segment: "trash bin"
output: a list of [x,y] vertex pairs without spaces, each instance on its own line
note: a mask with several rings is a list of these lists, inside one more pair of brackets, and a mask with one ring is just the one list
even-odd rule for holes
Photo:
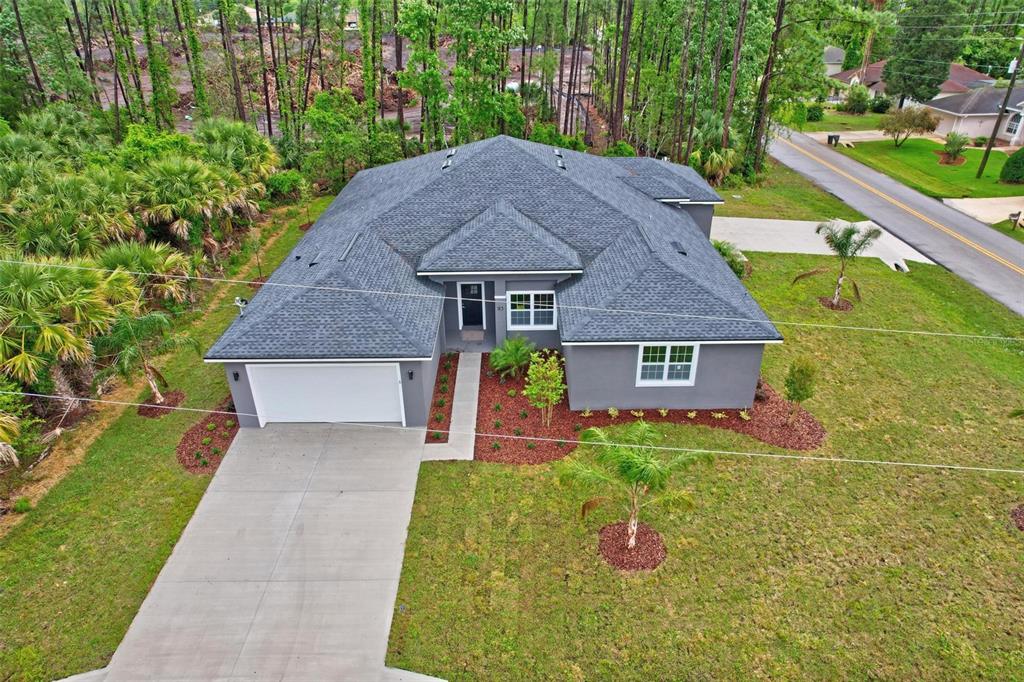
[[827,137],[827,141],[830,146],[837,147],[840,139],[840,136],[837,134],[829,134]]

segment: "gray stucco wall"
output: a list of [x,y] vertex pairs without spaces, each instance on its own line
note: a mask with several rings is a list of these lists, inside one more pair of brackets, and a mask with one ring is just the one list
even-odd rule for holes
[[746,408],[752,405],[763,352],[763,344],[701,344],[698,355],[694,386],[635,386],[639,345],[613,346],[567,346],[563,348],[566,364],[569,404],[571,410],[618,408],[627,409],[671,408],[677,409]]
[[701,230],[705,236],[710,239],[712,221],[715,205],[696,205],[681,206],[679,209],[687,212]]
[[[226,378],[232,397],[235,409],[238,414],[238,422],[241,427],[258,427],[259,423],[256,415],[256,408],[244,363],[225,363]],[[236,372],[239,379],[233,378]]]

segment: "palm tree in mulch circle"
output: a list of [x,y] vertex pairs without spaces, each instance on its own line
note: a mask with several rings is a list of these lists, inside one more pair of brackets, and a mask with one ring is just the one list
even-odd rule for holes
[[[669,488],[675,474],[698,463],[711,461],[707,453],[687,452],[664,458],[656,445],[661,435],[655,427],[641,419],[612,434],[603,428],[589,428],[581,435],[582,441],[595,447],[597,452],[593,462],[576,456],[564,460],[556,466],[560,480],[594,489],[603,488],[624,501],[628,515],[627,534],[627,549],[633,549],[636,545],[640,509],[656,504],[678,508],[690,508],[693,502],[686,491]],[[606,501],[610,497],[596,496],[585,502],[581,510],[582,517]]]
[[107,334],[97,339],[95,344],[98,354],[113,357],[108,369],[128,380],[140,368],[151,390],[153,404],[162,405],[166,400],[159,386],[166,390],[168,383],[164,376],[152,363],[152,356],[180,348],[191,348],[198,353],[200,349],[198,342],[186,334],[169,334],[170,322],[164,312],[152,311],[138,316],[122,315],[114,323]]
[[[839,308],[843,285],[846,278],[846,271],[851,259],[861,254],[877,239],[882,235],[882,231],[875,226],[860,228],[852,223],[838,219],[834,219],[817,225],[816,233],[822,235],[827,245],[840,260],[840,267],[833,295],[830,301],[830,307]],[[803,279],[826,272],[829,268],[824,266],[802,273],[793,279],[793,284]],[[860,290],[855,281],[851,279],[855,298],[861,300]]]

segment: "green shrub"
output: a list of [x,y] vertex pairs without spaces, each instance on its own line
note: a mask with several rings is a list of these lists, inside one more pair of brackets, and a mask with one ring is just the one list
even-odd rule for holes
[[985,136],[975,136],[972,142],[974,147],[984,147],[987,145],[989,137]]
[[848,92],[845,104],[845,110],[849,113],[857,115],[861,115],[867,112],[871,104],[871,96],[869,91],[865,86],[857,84],[851,87]]
[[968,145],[969,139],[966,135],[954,132],[949,132],[945,138],[944,151],[949,161],[954,161],[962,157],[964,151]]
[[792,404],[790,419],[791,423],[797,412],[800,404],[814,395],[814,387],[817,368],[813,361],[805,357],[799,357],[791,363],[784,381],[786,396]]
[[1024,183],[1024,148],[1021,148],[1012,154],[1006,162],[1003,167],[1000,174],[1000,181],[1008,183]]
[[806,112],[806,120],[809,122],[819,122],[823,120],[825,115],[825,111],[823,106],[817,103],[808,106]]
[[267,178],[266,185],[268,193],[273,200],[295,200],[299,199],[306,181],[302,174],[298,170],[292,169],[288,169],[271,175]]
[[212,438],[210,437],[206,437],[201,440],[203,445],[210,445],[212,442]]
[[887,113],[892,106],[893,102],[892,99],[884,95],[877,95],[870,100],[870,108],[872,112],[882,114]]
[[28,512],[32,510],[32,506],[30,500],[26,497],[22,497],[15,501],[14,505],[12,506],[12,510],[16,513],[23,514]]
[[636,151],[634,147],[623,140],[619,140],[613,144],[608,146],[602,156],[609,157],[636,157]]
[[712,244],[719,254],[737,277],[742,279],[746,274],[746,262],[743,258],[742,254],[735,245],[730,242],[721,240],[712,240]]
[[492,351],[489,357],[489,366],[502,377],[516,377],[529,366],[532,354],[535,349],[535,344],[522,336],[506,337],[502,344]]

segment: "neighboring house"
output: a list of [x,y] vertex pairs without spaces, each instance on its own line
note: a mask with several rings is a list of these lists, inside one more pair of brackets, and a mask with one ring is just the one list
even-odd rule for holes
[[832,46],[828,46],[824,48],[823,58],[826,76],[833,76],[842,71],[842,67],[845,57],[845,51],[841,48]]
[[712,213],[721,199],[693,169],[649,158],[606,158],[502,136],[362,171],[352,180],[206,355],[206,362],[224,363],[236,409],[244,426],[274,421],[353,421],[426,424],[439,355],[452,350],[489,351],[509,336],[521,335],[564,354],[569,405],[573,410],[616,408],[739,408],[751,406],[765,344],[781,342],[780,334],[709,242]]
[[[956,63],[950,63],[948,78],[940,86],[940,90],[934,99],[936,99],[969,92],[973,89],[993,85],[996,80],[985,74]],[[832,76],[833,79],[848,86],[860,84],[865,85],[873,96],[885,95],[886,91],[886,85],[883,79],[883,73],[887,60],[881,60],[868,65],[864,70],[859,67],[839,72]]]
[[[926,104],[937,116],[940,122],[935,132],[943,136],[951,132],[956,132],[972,137],[991,137],[1003,101],[1007,93],[1005,88],[990,87],[978,88],[972,92],[931,101]],[[1024,146],[1024,123],[1021,118],[1024,111],[1024,86],[1017,86],[1011,94],[1006,111],[996,140],[1011,146]]]

